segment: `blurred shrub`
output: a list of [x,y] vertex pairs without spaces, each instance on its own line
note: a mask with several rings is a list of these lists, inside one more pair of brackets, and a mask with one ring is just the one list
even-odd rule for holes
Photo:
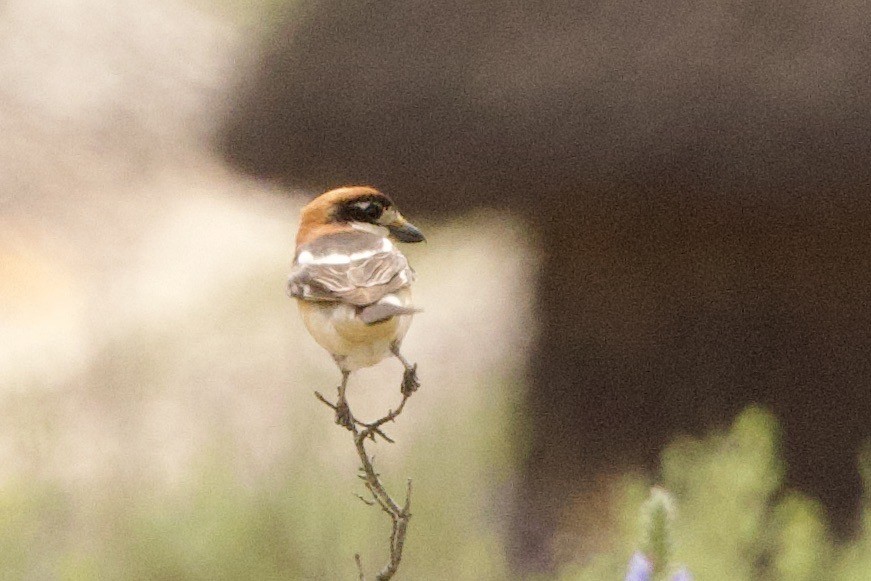
[[[359,550],[370,570],[383,565],[390,529],[379,509],[365,506],[352,494],[363,490],[353,477],[353,469],[346,479],[312,450],[301,446],[261,479],[245,482],[230,467],[231,461],[217,450],[174,491],[116,481],[114,490],[82,492],[36,483],[21,483],[0,488],[0,578],[46,580],[318,580],[355,578],[353,555]],[[493,504],[510,476],[509,438],[503,432],[505,410],[500,407],[476,412],[477,417],[493,421],[473,421],[463,412],[413,442],[408,453],[409,462],[394,462],[385,471],[390,487],[401,489],[403,475],[415,476],[413,527],[409,530],[408,553],[401,570],[411,579],[469,579],[496,580],[508,578],[498,513]],[[313,435],[321,425],[334,430],[326,413],[309,421]],[[487,447],[496,440],[502,443],[495,449]]]
[[[662,458],[662,483],[675,497],[677,517],[674,522],[673,562],[685,564],[698,580],[722,581],[855,581],[871,579],[871,494],[866,492],[862,533],[855,541],[838,547],[830,539],[821,506],[814,500],[783,488],[783,467],[778,454],[778,424],[772,414],[752,406],[739,416],[728,431],[714,433],[703,439],[680,438],[667,448]],[[638,528],[626,527],[620,532],[613,554],[598,555],[584,565],[569,565],[561,573],[560,578],[566,581],[623,579],[631,551],[640,538]],[[639,487],[645,485],[639,477],[623,484],[626,502],[620,509],[626,522],[638,514],[642,501],[637,492]],[[860,459],[866,491],[871,490],[871,451],[871,447]]]
[[[172,491],[120,479],[99,493],[70,489],[39,480],[10,483],[0,489],[0,579],[354,579],[353,553],[359,550],[373,566],[382,560],[387,529],[381,514],[360,504],[352,495],[355,485],[308,446],[293,447],[281,461],[256,480],[240,479],[217,442],[212,455]],[[871,579],[871,494],[865,501],[863,534],[843,547],[831,542],[821,507],[813,500],[782,488],[783,468],[778,456],[778,425],[772,414],[752,407],[738,417],[729,430],[698,439],[681,438],[667,448],[662,461],[662,484],[674,499],[674,517],[669,541],[640,546],[644,521],[638,518],[651,484],[638,476],[627,476],[614,492],[619,512],[612,549],[564,567],[557,576],[561,581],[622,581],[636,548],[671,554],[670,563],[686,567],[698,581],[857,581]],[[405,459],[394,458],[386,474],[395,488],[407,473],[415,477],[415,508],[407,558],[400,573],[405,579],[449,580],[510,580],[506,566],[503,509],[515,461],[510,420],[517,403],[498,397],[427,423],[425,437],[413,437]],[[299,420],[298,430],[313,433],[334,428],[320,416]],[[859,459],[866,485],[871,485],[871,448]],[[514,381],[491,378],[493,394]]]

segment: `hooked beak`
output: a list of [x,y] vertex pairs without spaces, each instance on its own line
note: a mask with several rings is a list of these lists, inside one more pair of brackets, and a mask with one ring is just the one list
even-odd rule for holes
[[403,217],[399,216],[394,222],[387,226],[392,236],[401,242],[413,243],[425,241],[425,238],[422,232],[409,222],[406,221]]

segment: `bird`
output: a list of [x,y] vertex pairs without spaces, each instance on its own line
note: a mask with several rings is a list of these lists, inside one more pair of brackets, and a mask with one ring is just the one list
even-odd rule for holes
[[390,356],[397,358],[404,368],[401,390],[403,396],[408,397],[420,386],[416,364],[410,364],[400,352],[400,346],[418,309],[412,305],[411,286],[415,279],[415,273],[396,243],[414,243],[426,241],[423,233],[403,217],[389,196],[370,186],[348,186],[329,190],[302,207],[293,261],[287,285],[287,293],[296,300],[301,317],[309,333],[319,345],[329,352],[341,371],[342,377],[336,405],[336,423],[352,430],[355,421],[347,404],[346,391],[350,373],[361,368],[372,366]]

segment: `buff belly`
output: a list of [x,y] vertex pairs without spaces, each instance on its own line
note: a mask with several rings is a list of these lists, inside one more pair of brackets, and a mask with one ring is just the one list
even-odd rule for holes
[[[411,323],[412,315],[399,315],[378,323],[367,325],[357,317],[357,311],[355,307],[346,303],[297,300],[299,311],[307,328],[318,344],[331,353],[341,368],[350,371],[374,365],[391,354],[391,347],[401,342]],[[398,290],[394,295],[404,305],[410,304],[411,294],[409,288]]]

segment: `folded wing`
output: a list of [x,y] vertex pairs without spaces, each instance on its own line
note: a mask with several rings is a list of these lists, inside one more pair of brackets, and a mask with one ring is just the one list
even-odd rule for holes
[[370,233],[355,231],[323,236],[300,248],[297,254],[288,283],[288,295],[298,298],[313,301],[341,301],[360,306],[370,305],[387,295],[413,282],[414,274],[405,257],[387,238]]

